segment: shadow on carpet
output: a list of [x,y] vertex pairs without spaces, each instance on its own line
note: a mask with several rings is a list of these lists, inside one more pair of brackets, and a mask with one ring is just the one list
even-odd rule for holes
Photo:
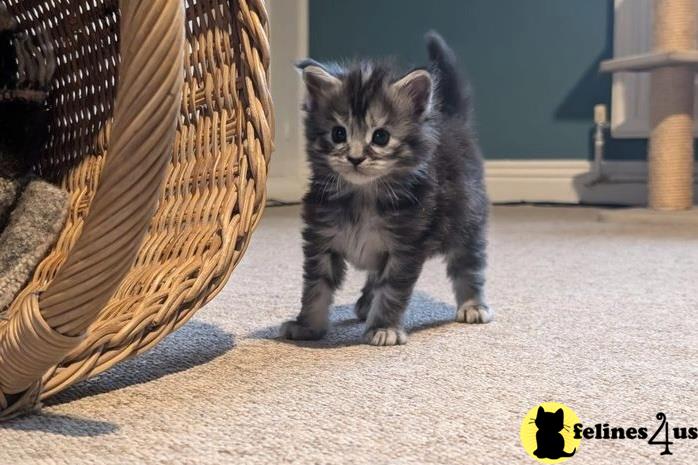
[[45,405],[50,406],[57,405],[88,397],[122,389],[131,386],[150,382],[168,375],[184,371],[209,362],[231,350],[235,345],[234,336],[209,323],[193,320],[174,333],[169,335],[149,351],[135,358],[123,362],[96,377],[86,380],[47,400]]
[[25,417],[16,418],[0,425],[0,431],[5,430],[11,430],[32,432],[36,431],[66,437],[94,437],[112,434],[118,431],[118,426],[112,423],[65,415],[43,412],[42,414]]
[[[343,304],[334,306],[331,310],[331,326],[327,334],[321,341],[295,341],[280,339],[278,335],[278,325],[267,327],[251,333],[250,337],[254,339],[272,339],[284,344],[289,344],[307,348],[327,349],[347,347],[364,343],[362,338],[365,327],[364,323],[358,320],[354,314],[354,304]],[[437,300],[425,293],[417,291],[413,295],[405,315],[405,327],[408,333],[412,334],[453,323],[455,319],[455,307]]]

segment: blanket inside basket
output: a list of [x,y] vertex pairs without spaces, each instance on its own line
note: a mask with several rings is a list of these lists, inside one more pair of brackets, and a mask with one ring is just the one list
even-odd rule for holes
[[17,193],[22,190],[20,181],[0,178],[0,218],[5,217],[7,222],[1,221],[0,225],[7,223],[0,236],[0,314],[4,312],[31,277],[36,267],[45,256],[58,237],[67,216],[69,193],[47,182],[37,179],[31,179],[17,199]]

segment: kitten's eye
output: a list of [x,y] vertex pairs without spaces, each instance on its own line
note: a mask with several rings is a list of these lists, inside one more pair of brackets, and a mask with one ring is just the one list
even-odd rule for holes
[[332,140],[335,144],[338,144],[346,142],[347,138],[346,128],[339,126],[335,126],[332,130],[331,134]]
[[388,131],[384,129],[380,128],[375,130],[372,136],[372,143],[378,146],[386,146],[390,139],[390,135]]

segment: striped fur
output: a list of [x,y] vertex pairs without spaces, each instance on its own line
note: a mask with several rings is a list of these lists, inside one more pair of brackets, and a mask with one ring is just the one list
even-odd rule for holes
[[[457,73],[453,54],[438,35],[431,33],[427,38],[431,62],[428,68],[400,74],[394,65],[373,61],[364,61],[346,66],[324,65],[308,60],[300,64],[308,90],[304,104],[308,159],[312,172],[310,187],[303,200],[304,238],[304,286],[301,311],[297,319],[283,324],[281,336],[291,339],[320,339],[327,331],[333,292],[342,284],[347,262],[368,272],[368,279],[356,307],[357,316],[366,322],[366,342],[376,345],[403,344],[407,338],[401,324],[402,317],[425,260],[438,253],[446,258],[448,274],[453,283],[459,321],[474,323],[489,322],[493,314],[484,299],[488,202],[483,181],[483,163],[471,123],[468,89]],[[376,129],[386,130],[391,136],[386,144],[375,144]],[[335,130],[343,127],[345,140]]]

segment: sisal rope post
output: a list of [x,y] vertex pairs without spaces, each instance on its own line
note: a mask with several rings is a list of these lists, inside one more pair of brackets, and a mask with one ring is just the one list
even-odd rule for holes
[[[685,210],[693,207],[693,166],[694,162],[693,135],[694,69],[685,66],[655,68],[651,73],[650,96],[650,119],[649,164],[648,183],[650,208],[658,210]],[[696,45],[695,0],[654,0],[654,51],[661,52],[666,51],[694,50]]]

